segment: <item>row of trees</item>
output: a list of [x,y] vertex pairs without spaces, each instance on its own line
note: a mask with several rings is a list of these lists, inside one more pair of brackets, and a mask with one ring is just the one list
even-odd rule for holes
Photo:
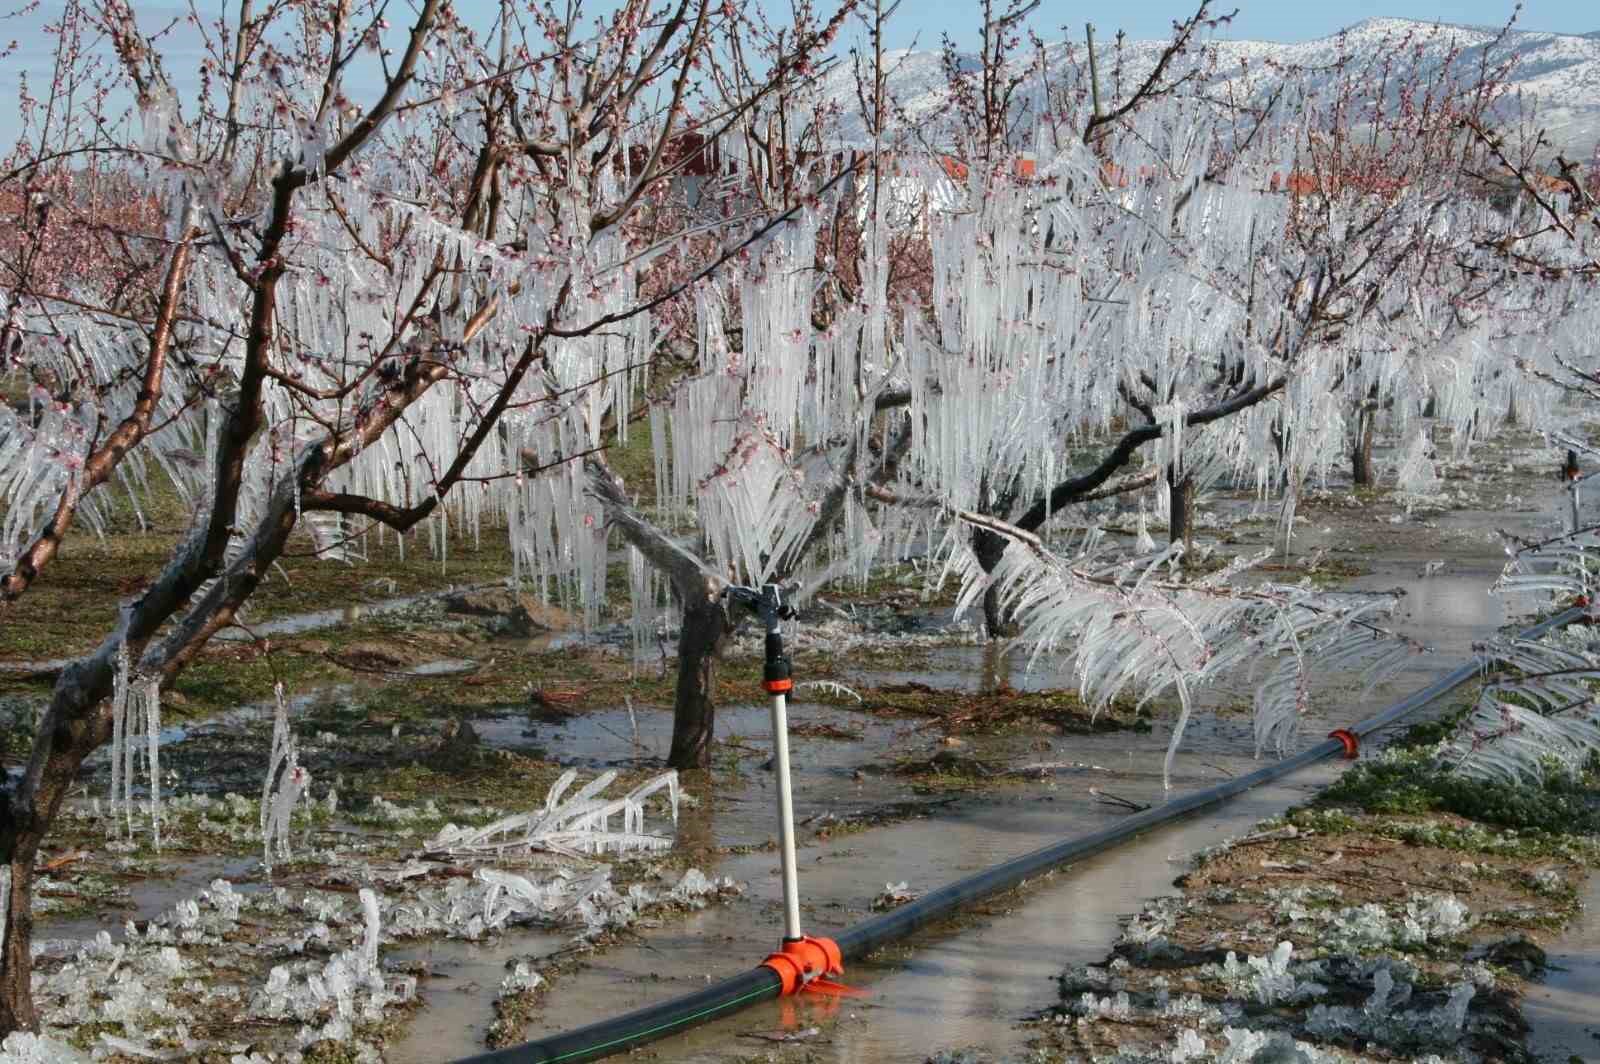
[[[919,536],[956,567],[996,633],[1012,608],[1035,644],[1071,646],[1094,699],[1177,686],[1241,659],[1219,645],[1287,655],[1291,670],[1262,700],[1260,735],[1279,742],[1303,703],[1306,646],[1333,653],[1368,621],[1349,608],[1278,590],[1241,598],[1227,581],[1155,580],[1152,560],[1058,559],[1034,533],[1076,503],[1159,485],[1177,544],[1190,536],[1194,494],[1222,475],[1286,495],[1361,439],[1374,411],[1405,420],[1432,400],[1463,436],[1487,431],[1508,410],[1504,338],[1535,331],[1539,313],[1587,298],[1576,282],[1518,264],[1568,248],[1482,196],[1473,174],[1522,165],[1493,134],[1500,67],[1346,62],[1332,89],[1284,82],[1259,98],[1217,99],[1203,35],[1218,23],[1205,3],[1179,25],[1151,74],[1121,93],[1087,65],[1029,113],[1017,88],[1031,73],[1017,28],[1030,5],[983,6],[985,53],[976,68],[948,65],[962,134],[921,148],[896,124],[884,5],[795,6],[784,25],[708,0],[628,0],[600,19],[503,2],[479,25],[442,0],[422,0],[409,27],[388,27],[382,1],[240,3],[230,17],[192,24],[205,46],[189,95],[127,0],[72,0],[57,28],[56,73],[0,183],[20,217],[0,260],[0,347],[20,402],[0,408],[2,600],[10,624],[68,536],[94,526],[107,495],[165,476],[193,501],[194,524],[97,647],[61,673],[24,773],[1,786],[0,1033],[34,1025],[29,973],[34,857],[84,760],[111,738],[120,658],[133,678],[169,683],[238,612],[297,533],[331,555],[369,532],[506,522],[522,578],[598,614],[613,533],[666,576],[681,617],[673,765],[706,764],[713,732],[711,668],[730,627],[718,597],[726,582],[810,581],[867,568]],[[862,41],[849,72],[870,142],[841,146],[829,134],[843,107],[823,88],[838,35],[854,25]],[[648,423],[657,456],[657,509],[639,509],[604,451]],[[118,115],[119,93],[137,98],[137,122]]]

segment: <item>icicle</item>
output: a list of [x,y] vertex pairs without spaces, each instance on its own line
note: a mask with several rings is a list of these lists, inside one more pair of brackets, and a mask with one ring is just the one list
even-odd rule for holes
[[113,706],[113,714],[121,720],[121,760],[120,777],[122,788],[121,798],[123,817],[129,840],[134,836],[135,807],[133,791],[139,753],[139,729],[148,722],[141,710],[143,700],[139,691],[139,681],[133,676],[124,645],[120,685],[114,685],[116,700]]
[[143,703],[148,753],[148,766],[150,781],[150,811],[154,848],[159,854],[161,847],[161,805],[159,751],[160,719],[160,697],[159,678],[153,677],[145,682],[140,691],[140,699]]
[[1428,443],[1425,433],[1419,430],[1408,446],[1397,472],[1397,488],[1404,494],[1421,497],[1434,495],[1438,492],[1441,482],[1428,452]]
[[118,650],[113,692],[112,713],[113,733],[111,755],[111,773],[108,811],[115,825],[122,793],[122,776],[125,758],[125,722],[128,687],[129,657],[124,643]]
[[1284,492],[1278,527],[1278,535],[1283,556],[1287,558],[1290,554],[1297,512],[1299,489],[1299,476],[1297,472],[1291,474]]
[[365,925],[362,955],[366,973],[378,973],[378,957],[380,930],[380,915],[378,899],[374,891],[369,888],[363,888],[358,892],[365,919]]
[[1191,704],[1188,684],[1180,674],[1176,681],[1176,688],[1180,703],[1179,715],[1173,726],[1173,732],[1163,762],[1163,788],[1167,791],[1171,791],[1171,774],[1176,754],[1180,746],[1191,712]]

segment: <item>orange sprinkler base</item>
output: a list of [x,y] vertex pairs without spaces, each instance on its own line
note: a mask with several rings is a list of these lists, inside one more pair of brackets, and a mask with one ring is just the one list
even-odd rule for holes
[[1349,760],[1357,759],[1359,753],[1360,741],[1358,736],[1352,731],[1345,729],[1337,729],[1329,733],[1329,738],[1338,740],[1343,746],[1342,758]]
[[781,993],[785,996],[796,994],[819,980],[843,974],[842,953],[833,939],[805,936],[797,940],[785,940],[780,951],[770,954],[762,964],[779,974],[782,984]]

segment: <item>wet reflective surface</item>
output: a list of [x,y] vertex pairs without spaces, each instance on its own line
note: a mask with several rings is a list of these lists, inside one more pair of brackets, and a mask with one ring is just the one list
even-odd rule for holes
[[[1153,896],[1170,892],[1184,857],[1307,798],[1338,775],[1339,765],[1326,763],[1067,868],[851,966],[846,981],[871,992],[867,998],[770,1002],[650,1047],[658,1059],[711,1062],[745,1060],[834,1011],[843,1021],[806,1043],[811,1061],[918,1063],[939,1050],[977,1045],[998,1053],[1025,1047],[1028,1032],[1017,1023],[1057,1001],[1055,978],[1067,965],[1100,960],[1117,935],[1119,920]],[[891,881],[922,892],[1056,840],[1095,831],[1128,813],[1095,800],[1091,787],[1147,804],[1163,801],[1159,763],[1169,737],[1164,709],[1151,733],[964,738],[962,753],[1007,765],[1034,763],[1052,767],[999,792],[938,806],[887,776],[861,773],[863,764],[930,754],[938,741],[915,722],[886,722],[843,710],[799,705],[794,721],[830,723],[861,737],[848,742],[795,738],[797,819],[807,822],[884,802],[925,801],[923,815],[825,839],[801,829],[800,871],[807,926],[830,934],[870,916],[872,899]],[[1329,676],[1299,736],[1302,747],[1428,683],[1538,604],[1487,593],[1505,559],[1492,530],[1509,525],[1531,532],[1545,514],[1457,512],[1431,522],[1429,545],[1407,552],[1408,529],[1399,528],[1379,551],[1351,546],[1315,515],[1296,539],[1297,554],[1321,548],[1369,570],[1342,585],[1353,590],[1404,590],[1395,625],[1436,651],[1419,657],[1390,684],[1362,699],[1357,676]],[[710,870],[749,884],[740,900],[645,932],[645,941],[601,952],[547,992],[526,1037],[564,1031],[684,993],[755,965],[782,933],[776,854],[765,851],[729,857]],[[668,713],[596,713],[555,726],[487,722],[478,729],[487,741],[539,744],[554,756],[598,765],[661,755],[671,726]],[[914,683],[978,693],[1005,683],[1021,691],[1073,687],[1072,676],[1051,661],[997,655],[991,646],[942,647],[914,669],[881,669],[831,677],[846,683]],[[1191,791],[1255,767],[1250,718],[1236,708],[1251,689],[1244,681],[1205,692],[1174,767],[1173,794]],[[429,1009],[387,1059],[409,1064],[481,1052],[493,994],[457,994],[425,981]],[[725,847],[772,837],[771,780],[752,756],[726,798],[687,817],[684,828]],[[433,954],[456,982],[497,986],[507,960],[550,949],[548,941],[520,947],[509,939],[488,951],[457,945]],[[766,708],[746,705],[723,712],[719,733],[760,751],[767,749]],[[1570,990],[1552,978],[1551,992],[1594,995],[1592,983]],[[1580,938],[1574,951],[1593,960],[1600,945]],[[1425,576],[1428,562],[1442,558],[1446,566]],[[1562,1038],[1563,1054],[1582,1053]]]
[[[846,1019],[811,1050],[818,1061],[922,1061],[937,1048],[980,1044],[992,1050],[1023,1046],[1027,1035],[1016,1024],[1057,1000],[1055,978],[1065,965],[1100,959],[1118,932],[1118,921],[1151,896],[1167,892],[1185,854],[1228,837],[1306,797],[1330,778],[1331,768],[1303,773],[1285,786],[1263,788],[1209,814],[1199,815],[1052,874],[1035,886],[988,901],[956,922],[937,927],[849,967],[846,983],[869,991],[869,997],[770,1002],[655,1046],[661,1060],[737,1061],[762,1048],[762,1034],[801,1028],[835,1008]],[[806,846],[799,856],[807,926],[830,934],[866,918],[887,877],[923,891],[1064,837],[1101,827],[1127,814],[1089,801],[1085,789],[1057,786],[928,819],[913,820]],[[763,852],[728,859],[716,870],[749,883],[749,893],[737,902],[670,922],[638,946],[619,946],[595,957],[582,971],[561,977],[546,996],[528,1037],[567,1030],[683,993],[751,967],[782,935],[775,853]],[[510,960],[550,951],[549,942],[518,945],[511,936],[488,951],[456,944],[430,953],[450,982],[424,984],[429,1010],[401,1044],[392,1046],[385,1059],[410,1064],[449,1059],[480,1051],[492,994]],[[452,992],[462,982],[478,983],[488,991],[475,997]],[[1118,790],[1148,791],[1148,781],[1121,779]]]
[[1566,1064],[1575,1059],[1587,1062],[1600,1062],[1600,876],[1591,876],[1584,894],[1584,910],[1579,919],[1554,941],[1547,943],[1549,968],[1541,983],[1530,988],[1524,1001],[1524,1013],[1532,1027],[1527,1044],[1538,1060]]
[[[820,1061],[923,1061],[931,1051],[955,1046],[1022,1047],[1027,1033],[1016,1024],[1055,1001],[1055,978],[1066,965],[1100,959],[1117,934],[1119,920],[1152,896],[1170,891],[1184,857],[1304,800],[1338,774],[1337,765],[1325,764],[1057,872],[1024,892],[1001,897],[850,969],[847,982],[871,990],[869,998],[766,1004],[660,1045],[661,1059],[731,1061],[761,1050],[764,1033],[806,1027],[815,1010],[837,1008],[846,1019],[810,1050]],[[992,793],[950,801],[918,793],[891,773],[861,770],[895,758],[929,757],[941,744],[921,722],[884,721],[849,710],[799,704],[792,719],[858,736],[849,740],[794,738],[796,815],[801,827],[800,874],[807,926],[830,934],[870,916],[872,900],[892,881],[922,892],[1049,843],[1111,825],[1128,812],[1097,800],[1091,788],[1146,804],[1164,801],[1159,765],[1169,736],[1163,721],[1152,731],[1042,737],[1037,734],[965,737],[961,752],[993,764],[1048,766]],[[709,870],[747,883],[749,893],[732,903],[668,922],[637,945],[614,946],[561,977],[545,996],[527,1037],[565,1030],[665,999],[753,966],[782,936],[776,852],[763,850],[727,857]],[[496,988],[510,961],[548,955],[554,947],[545,937],[512,935],[488,949],[454,943],[430,948],[436,970],[449,977],[421,984],[429,1008],[386,1059],[407,1064],[457,1058],[481,1050]],[[716,798],[685,814],[679,837],[723,847],[761,845],[774,836],[771,774],[759,768],[766,746],[767,708],[750,704],[719,710],[719,735],[755,752]],[[671,728],[669,712],[642,710],[592,713],[555,725],[512,719],[476,724],[480,737],[497,745],[541,744],[566,761],[597,767],[659,757]],[[1192,791],[1255,768],[1249,717],[1197,712],[1173,771],[1173,794]],[[983,647],[937,650],[917,681],[968,688],[983,683]],[[818,839],[815,826],[892,806],[901,820]],[[1061,686],[1065,678],[1040,665],[1010,677],[1014,685]],[[1301,728],[1300,747],[1319,742],[1336,723],[1323,711]],[[1379,690],[1365,706],[1343,707],[1340,725],[1392,702],[1394,690]],[[456,993],[462,983],[481,986],[480,995]]]
[[[830,934],[871,916],[873,899],[892,881],[920,893],[1038,847],[1114,824],[1129,813],[1098,799],[1096,789],[1139,804],[1164,802],[1160,768],[1174,707],[1156,701],[1152,731],[1062,735],[1037,727],[945,743],[931,720],[881,718],[838,706],[799,702],[791,707],[801,882],[807,929]],[[941,1049],[978,1045],[1001,1053],[1027,1043],[1020,1021],[1057,1001],[1055,978],[1066,966],[1103,959],[1122,917],[1171,889],[1186,856],[1304,800],[1338,774],[1339,765],[1326,763],[1059,871],[850,967],[846,980],[871,996],[766,1004],[652,1047],[657,1059],[732,1062],[764,1053],[774,1032],[803,1030],[833,1010],[842,1021],[808,1044],[811,1060],[919,1062]],[[764,766],[770,747],[768,707],[753,703],[718,707],[719,760],[715,795],[695,793],[679,824],[680,845],[716,857],[701,868],[748,884],[744,897],[704,911],[639,925],[603,952],[587,954],[546,992],[525,1035],[536,1039],[681,994],[755,965],[780,936],[773,779]],[[1494,530],[1543,531],[1549,507],[1513,513],[1462,511],[1350,536],[1335,515],[1315,512],[1295,536],[1296,559],[1318,550],[1366,570],[1340,586],[1355,591],[1403,590],[1396,626],[1437,652],[1414,659],[1391,684],[1366,696],[1356,675],[1323,675],[1298,741],[1302,748],[1429,682],[1467,656],[1475,644],[1545,603],[1488,594],[1505,558]],[[425,968],[419,988],[426,1004],[385,1057],[406,1064],[456,1059],[482,1051],[500,981],[518,960],[544,969],[571,949],[564,935],[523,929],[482,945],[453,941],[385,947],[385,962]],[[661,765],[670,739],[671,713],[660,709],[615,707],[560,720],[516,714],[472,721],[481,741],[590,770]],[[1527,1000],[1535,1050],[1551,1060],[1599,1060],[1600,884],[1590,884],[1590,910],[1551,951],[1552,972]],[[855,685],[921,684],[958,692],[1071,689],[1075,678],[1056,661],[1003,653],[994,646],[960,645],[917,654],[915,666],[847,670],[824,678]],[[1189,792],[1256,768],[1248,704],[1254,684],[1241,678],[1203,690],[1171,778],[1174,795]],[[132,885],[133,906],[79,922],[44,922],[40,937],[87,936],[156,913],[220,876],[238,880],[255,861],[193,861],[167,878]],[[1005,775],[976,792],[907,777],[895,769],[952,753]],[[330,612],[283,619],[276,635],[347,622],[359,613]],[[234,715],[266,716],[269,707],[256,705],[162,738],[175,743],[232,725]],[[443,659],[416,668],[419,676],[471,672],[473,661]],[[576,637],[555,634],[525,644],[545,649]],[[404,609],[416,600],[398,599],[364,610]],[[1271,527],[1251,526],[1249,535],[1271,539]]]

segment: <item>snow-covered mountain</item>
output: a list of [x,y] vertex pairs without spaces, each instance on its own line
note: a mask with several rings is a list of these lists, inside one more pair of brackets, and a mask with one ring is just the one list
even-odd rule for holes
[[[1216,39],[1206,43],[1215,52],[1215,77],[1210,79],[1208,92],[1245,91],[1257,95],[1290,69],[1313,81],[1342,55],[1349,55],[1359,67],[1395,50],[1403,40],[1420,49],[1423,63],[1437,64],[1453,51],[1463,52],[1460,62],[1476,64],[1492,44],[1491,62],[1516,59],[1507,89],[1535,107],[1539,123],[1559,150],[1586,158],[1600,138],[1600,30],[1581,35],[1515,30],[1496,46],[1499,28],[1427,23],[1395,18],[1376,18],[1359,22],[1341,33],[1309,42],[1285,44],[1259,41]],[[891,93],[913,125],[936,128],[949,103],[938,52],[928,50],[890,52]],[[823,89],[845,112],[844,137],[856,143],[866,140],[858,113],[854,74],[846,62],[827,73]],[[1159,41],[1128,42],[1123,49],[1123,83],[1135,86],[1149,71],[1166,43]],[[1050,77],[1058,83],[1084,61],[1082,41],[1050,46],[1046,55]],[[1113,56],[1107,43],[1096,42],[1103,90],[1110,79]],[[1026,94],[1037,97],[1041,87],[1035,82]]]

